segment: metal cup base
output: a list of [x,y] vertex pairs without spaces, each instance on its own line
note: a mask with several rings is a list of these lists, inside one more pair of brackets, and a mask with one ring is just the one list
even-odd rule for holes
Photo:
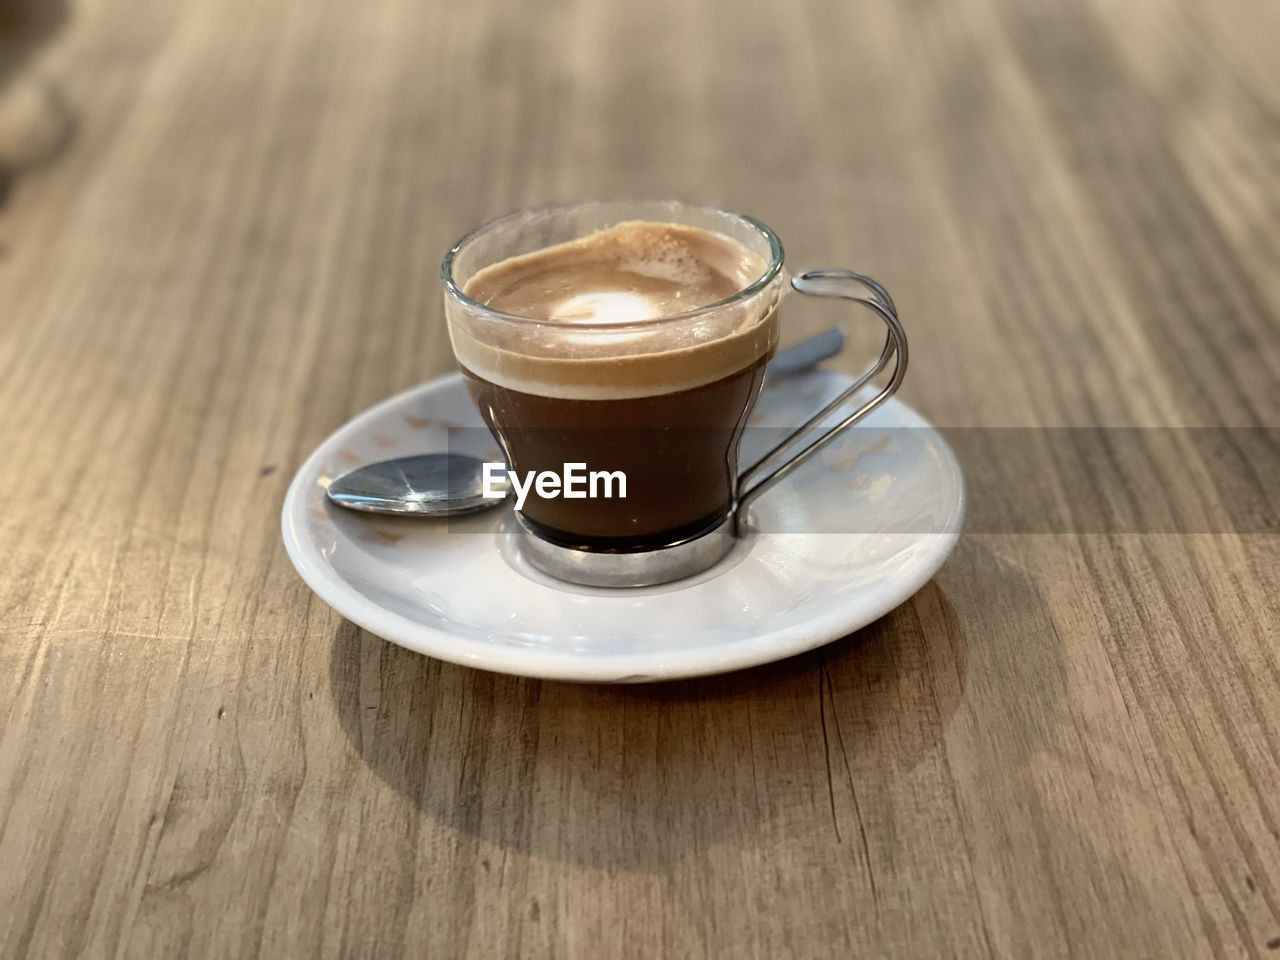
[[548,542],[531,530],[516,513],[522,535],[519,539],[520,552],[533,567],[555,578],[576,584],[605,587],[636,587],[663,584],[700,573],[721,560],[732,548],[735,540],[733,514],[728,515],[712,529],[689,540],[649,550],[633,552],[608,552],[566,547]]

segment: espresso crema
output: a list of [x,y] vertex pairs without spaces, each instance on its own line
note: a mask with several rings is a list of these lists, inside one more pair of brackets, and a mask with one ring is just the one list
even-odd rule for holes
[[573,240],[512,257],[482,268],[463,284],[467,296],[495,311],[542,322],[535,324],[485,324],[481,330],[464,322],[450,324],[455,352],[462,365],[475,374],[524,392],[578,399],[608,399],[688,389],[726,376],[773,352],[778,339],[775,311],[760,312],[758,303],[727,305],[691,319],[643,326],[643,322],[686,313],[726,301],[761,277],[767,266],[764,259],[731,238],[685,224],[627,221]]

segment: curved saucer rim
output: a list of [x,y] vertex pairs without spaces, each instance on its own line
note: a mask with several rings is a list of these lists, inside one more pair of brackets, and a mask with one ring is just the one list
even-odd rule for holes
[[[943,531],[920,534],[917,541],[928,544],[909,569],[889,587],[867,591],[851,603],[794,625],[747,636],[733,642],[650,653],[586,654],[508,646],[464,637],[421,623],[384,608],[354,588],[325,559],[305,535],[305,495],[321,471],[330,450],[363,431],[367,425],[419,395],[440,392],[462,382],[457,372],[427,381],[388,397],[345,422],[321,442],[295,473],[285,497],[281,511],[282,535],[289,559],[308,587],[337,613],[376,636],[419,653],[462,665],[515,676],[576,682],[617,683],[671,680],[729,672],[796,656],[847,635],[881,618],[918,592],[945,562],[960,538],[966,511],[966,490],[960,464],[943,436],[921,415],[898,398],[890,398],[884,409],[896,408],[920,426],[934,430],[941,450],[945,451],[956,484],[954,508]],[[789,536],[757,533],[752,536]]]

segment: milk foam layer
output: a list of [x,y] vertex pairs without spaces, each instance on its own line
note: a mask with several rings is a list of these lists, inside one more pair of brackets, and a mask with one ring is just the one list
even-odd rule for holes
[[682,224],[627,221],[575,240],[500,261],[477,272],[464,286],[469,297],[496,310],[532,319],[598,323],[627,322],[678,314],[727,299],[757,278],[765,268],[760,258],[727,237]]
[[[526,323],[485,315],[456,300],[449,303],[450,333],[459,362],[477,376],[521,392],[577,399],[613,399],[673,392],[705,384],[737,372],[774,350],[777,339],[777,282],[751,297],[686,317],[675,316],[727,300],[759,278],[767,267],[763,258],[727,236],[683,224],[628,220],[587,236],[500,261],[480,270],[464,284],[466,296],[492,309],[538,322]],[[636,322],[671,317],[656,323]]]

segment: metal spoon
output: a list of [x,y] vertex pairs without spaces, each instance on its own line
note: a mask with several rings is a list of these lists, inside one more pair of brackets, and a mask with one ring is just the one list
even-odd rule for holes
[[[425,516],[455,516],[482,511],[505,502],[500,498],[484,498],[483,493],[483,460],[469,455],[456,453],[429,453],[372,463],[352,470],[333,480],[327,490],[328,499],[339,506],[358,511],[383,514]],[[765,369],[767,381],[804,371],[839,352],[843,345],[843,333],[837,328],[832,328],[776,354]]]

